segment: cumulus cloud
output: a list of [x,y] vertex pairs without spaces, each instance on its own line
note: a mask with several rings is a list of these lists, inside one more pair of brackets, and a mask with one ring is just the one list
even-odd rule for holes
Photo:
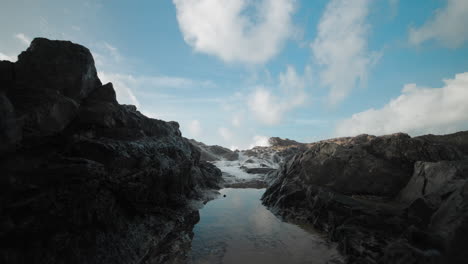
[[468,1],[464,0],[448,0],[445,7],[436,11],[435,15],[418,28],[411,28],[409,32],[409,42],[415,45],[417,45],[430,40],[435,40],[450,48],[455,48],[460,46],[468,40]]
[[317,31],[317,36],[311,45],[313,55],[317,63],[323,67],[320,76],[322,84],[330,89],[329,96],[329,101],[331,105],[337,104],[347,96],[351,89],[355,87],[357,83],[362,83],[366,81],[369,69],[374,63],[378,57],[378,53],[368,51],[367,42],[369,25],[366,21],[370,2],[369,0],[358,0],[354,1],[344,0],[331,0],[327,6],[320,20]]
[[249,109],[254,115],[257,120],[266,125],[274,125],[279,123],[283,118],[285,113],[305,103],[306,97],[305,88],[310,78],[311,72],[310,67],[306,67],[303,76],[299,76],[293,66],[288,66],[285,72],[279,74],[279,94],[277,95],[270,89],[264,86],[257,86],[253,93],[249,95],[248,104]]
[[202,132],[202,128],[200,123],[199,120],[192,120],[188,125],[188,131],[191,137],[196,137],[200,136]]
[[415,135],[431,133],[449,133],[468,128],[468,72],[456,74],[455,79],[448,79],[444,80],[445,85],[441,88],[428,88],[420,87],[415,84],[408,84],[404,87],[400,96],[392,100],[380,109],[371,109],[355,114],[350,118],[339,122],[335,131],[338,136],[349,136],[364,133],[380,135],[398,132],[405,132]]
[[28,37],[23,33],[18,33],[13,36],[25,45],[28,46],[29,46],[31,42],[31,39]]
[[263,63],[267,61],[278,53],[286,40],[294,34],[295,30],[291,18],[294,11],[295,0],[263,0],[259,2],[244,0],[172,0],[176,7],[178,23],[184,39],[195,51],[217,56],[226,62]]
[[279,123],[282,117],[284,107],[280,106],[280,99],[272,94],[269,90],[263,87],[258,87],[251,96],[248,103],[250,109],[258,120],[265,124],[272,125]]

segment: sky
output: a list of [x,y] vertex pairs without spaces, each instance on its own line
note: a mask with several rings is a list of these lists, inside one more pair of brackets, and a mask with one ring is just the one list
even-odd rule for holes
[[93,54],[99,76],[103,83],[113,82],[119,103],[136,105],[142,113],[153,118],[179,122],[183,136],[233,149],[243,149],[266,144],[269,137],[275,136],[308,142],[341,136],[352,136],[364,133],[377,135],[404,132],[414,136],[431,133],[444,134],[468,129],[468,0],[460,0],[255,0],[186,0],[130,1],[2,0],[0,12],[0,60],[16,60],[19,53],[27,48],[33,37],[68,40],[88,47]]

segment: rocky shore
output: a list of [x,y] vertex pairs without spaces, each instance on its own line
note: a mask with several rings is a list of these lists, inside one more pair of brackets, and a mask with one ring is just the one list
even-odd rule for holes
[[101,84],[96,72],[92,55],[87,48],[67,41],[53,41],[36,37],[27,50],[20,54],[16,63],[0,60],[0,263],[169,263],[184,260],[184,244],[189,243],[193,225],[198,221],[198,212],[190,206],[191,199],[203,199],[204,190],[220,188],[221,171],[208,162],[200,160],[201,153],[186,139],[181,136],[178,123],[151,119],[141,114],[135,106],[118,104],[112,84]]
[[310,148],[288,160],[273,175],[273,181],[262,197],[263,203],[283,218],[309,222],[327,233],[330,239],[339,243],[339,248],[348,258],[348,263],[466,263],[468,256],[468,155],[467,148],[468,132],[460,132],[455,134],[440,136],[430,135],[412,138],[405,134],[396,134],[378,137],[366,135],[330,140],[311,144]]
[[118,104],[112,83],[102,84],[97,75],[92,55],[87,48],[67,41],[53,41],[36,37],[27,50],[20,54],[17,62],[0,61],[0,263],[185,263],[190,249],[194,226],[200,218],[197,206],[210,198],[209,193],[222,187],[241,188],[267,188],[262,198],[263,203],[279,216],[294,222],[307,222],[326,233],[331,241],[336,241],[349,263],[399,263],[466,263],[468,254],[468,131],[445,135],[427,135],[413,138],[401,133],[383,136],[364,135],[333,139],[307,144],[287,139],[271,138],[269,147],[255,147],[249,150],[233,151],[220,146],[211,146],[182,137],[178,123],[149,118],[140,113],[135,106]]
[[250,149],[244,150],[232,150],[216,145],[210,146],[192,139],[190,141],[201,153],[201,159],[215,164],[223,173],[224,182],[223,187],[230,188],[266,188],[268,183],[273,179],[274,173],[279,167],[281,163],[295,155],[306,150],[309,144],[302,143],[288,139],[282,139],[278,137],[273,137],[269,139],[269,146],[256,146]]

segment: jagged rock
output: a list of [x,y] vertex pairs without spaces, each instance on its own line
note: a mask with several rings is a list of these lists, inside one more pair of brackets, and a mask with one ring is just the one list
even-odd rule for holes
[[300,143],[296,141],[288,139],[284,139],[277,137],[270,137],[268,141],[269,145],[273,147],[283,147],[292,146],[303,145],[303,143]]
[[430,142],[449,145],[453,146],[459,149],[466,155],[468,155],[468,131],[461,131],[456,133],[444,135],[431,135],[433,134],[417,137],[423,139]]
[[427,162],[416,162],[414,166],[414,172],[412,178],[399,194],[399,199],[404,202],[410,203],[419,198],[431,199],[430,200],[434,207],[438,207],[443,199],[443,198],[448,196],[468,178],[468,163],[467,159],[462,161],[449,161]]
[[443,249],[444,255],[446,258],[446,263],[465,263],[468,257],[468,202],[468,180],[464,180],[463,184],[457,186],[456,190],[446,199],[432,216],[429,228],[430,232],[434,232],[434,235],[438,237]]
[[297,179],[307,185],[325,186],[335,191],[345,194],[362,194],[394,196],[406,185],[412,172],[414,162],[420,160],[432,161],[439,160],[450,160],[459,159],[463,156],[455,149],[448,146],[430,144],[421,140],[413,139],[404,134],[395,134],[395,135],[379,137],[356,144],[342,145],[327,142],[313,145],[306,151],[288,161],[279,173],[287,180]]
[[276,169],[269,168],[265,168],[261,167],[262,168],[245,168],[245,172],[246,172],[250,174],[265,174],[269,173],[273,171],[276,171]]
[[201,159],[205,161],[214,161],[225,160],[232,161],[236,160],[240,157],[239,156],[238,152],[233,151],[229,149],[216,145],[209,146],[201,142],[199,142],[193,139],[190,139],[190,141],[201,153]]
[[85,47],[66,41],[52,41],[45,39],[34,39],[30,47],[20,55],[17,63],[0,62],[0,75],[7,88],[0,91],[1,160],[0,165],[0,263],[157,263],[159,259],[177,258],[176,253],[183,259],[184,253],[165,250],[162,245],[168,246],[182,243],[196,221],[197,212],[189,206],[188,199],[201,198],[203,190],[210,188],[219,188],[221,181],[221,172],[211,164],[200,161],[200,152],[181,136],[178,124],[149,118],[141,114],[134,106],[118,104],[112,84],[102,85],[98,78],[91,53]]
[[63,130],[75,117],[82,99],[88,96],[90,92],[102,85],[98,79],[92,55],[87,48],[66,41],[56,42],[41,38],[35,38],[29,48],[18,56],[18,60],[14,65],[14,89],[9,89],[7,95],[14,107],[17,117],[23,123],[23,136],[35,141],[39,137],[52,135]]
[[464,189],[466,176],[466,161],[464,155],[456,145],[428,140],[422,137],[412,138],[402,133],[378,137],[363,135],[353,138],[342,138],[310,144],[308,150],[291,158],[276,171],[267,176],[270,185],[262,197],[263,203],[284,217],[313,223],[316,227],[327,232],[331,240],[339,242],[341,251],[347,255],[350,263],[461,263],[466,257],[466,211]]
[[[417,216],[429,225],[427,229],[436,236],[442,250],[447,259],[446,263],[462,263],[467,260],[468,254],[466,249],[468,233],[468,159],[460,161],[418,162],[415,165],[415,170],[413,176],[408,184],[400,193],[399,199],[406,203],[411,202],[411,207],[420,212],[427,206],[426,213]],[[413,205],[418,202],[417,206]]]

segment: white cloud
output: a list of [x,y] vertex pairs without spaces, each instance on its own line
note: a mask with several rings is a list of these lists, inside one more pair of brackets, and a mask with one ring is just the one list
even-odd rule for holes
[[29,46],[31,42],[31,39],[24,34],[22,33],[18,33],[13,36],[24,44],[24,45]]
[[218,130],[218,132],[225,141],[231,141],[233,137],[233,136],[232,132],[228,129],[224,127],[220,127]]
[[429,20],[425,22],[425,24],[418,28],[411,28],[409,32],[409,40],[411,44],[418,45],[429,40],[436,40],[448,47],[453,48],[459,47],[468,40],[468,0],[448,0],[445,8],[437,10],[434,16]]
[[339,122],[335,131],[338,136],[349,136],[364,133],[380,135],[398,132],[405,132],[415,135],[431,133],[449,133],[468,128],[468,72],[457,74],[454,79],[448,79],[444,80],[445,85],[441,88],[429,88],[419,87],[415,84],[406,84],[400,96],[392,100],[380,109],[371,109],[355,114],[350,118]]
[[267,61],[278,53],[287,39],[293,36],[295,30],[291,20],[294,10],[295,0],[264,0],[257,2],[246,0],[173,0],[176,7],[178,23],[186,43],[193,47],[195,51],[217,56],[227,62],[262,63]]
[[353,1],[345,0],[331,0],[327,6],[318,26],[318,33],[316,38],[311,45],[313,55],[319,65],[323,66],[320,76],[322,84],[330,89],[329,96],[329,101],[332,106],[342,101],[347,96],[351,89],[355,87],[357,83],[363,83],[366,81],[369,69],[378,57],[377,53],[368,51],[367,44],[369,25],[366,21],[370,2],[369,0],[357,0]]
[[255,135],[252,142],[249,146],[249,150],[250,149],[256,146],[269,146],[269,137],[259,135]]
[[118,102],[122,104],[130,104],[134,105],[138,107],[141,105],[140,104],[132,89],[132,85],[135,80],[131,75],[125,75],[110,73],[98,72],[98,76],[103,83],[111,82],[115,90]]
[[265,124],[273,125],[278,123],[281,119],[282,110],[279,106],[279,100],[276,96],[272,95],[270,91],[263,87],[258,87],[249,99],[248,104],[250,109],[254,114],[258,120]]
[[0,52],[0,61],[3,60],[12,61],[10,62],[14,62],[17,60],[12,56],[10,56]]
[[310,82],[310,68],[307,66],[304,72],[304,76],[299,76],[293,66],[288,66],[286,72],[279,74],[279,85],[280,91],[279,95],[275,95],[272,91],[264,86],[258,86],[248,99],[248,106],[251,112],[253,113],[257,120],[264,124],[271,125],[277,124],[282,120],[285,113],[305,103],[306,98],[306,94],[304,90],[308,82]]
[[191,137],[198,137],[200,136],[202,132],[202,128],[200,122],[197,120],[193,120],[189,123],[188,127],[188,131]]

